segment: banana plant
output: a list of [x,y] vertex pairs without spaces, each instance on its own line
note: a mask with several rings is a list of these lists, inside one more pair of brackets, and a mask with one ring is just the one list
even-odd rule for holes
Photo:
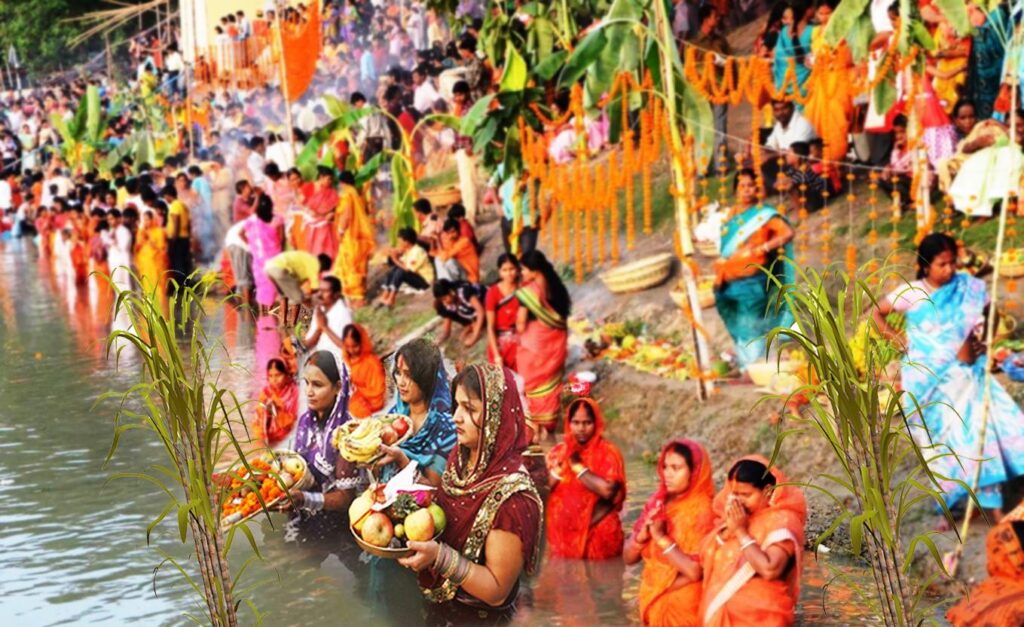
[[[350,155],[350,163],[335,164],[333,152],[329,150],[325,152],[322,149],[334,142],[345,140],[352,146],[355,142],[355,129],[359,121],[373,113],[375,109],[368,107],[357,109],[347,103],[327,94],[323,98],[325,105],[325,109],[332,119],[312,133],[302,150],[296,158],[296,167],[305,179],[309,180],[315,178],[317,166],[322,165],[344,169],[356,168],[357,162],[355,155]],[[376,172],[375,168],[373,172],[363,173],[364,178],[371,178]],[[373,165],[379,167],[380,160]],[[360,164],[362,174],[362,167],[370,164]]]
[[73,171],[91,171],[95,169],[98,156],[106,150],[109,146],[105,138],[108,118],[101,104],[98,88],[91,84],[80,101],[74,115],[69,122],[56,113],[51,114],[51,121],[56,131],[60,134],[62,141],[59,149],[64,160]]

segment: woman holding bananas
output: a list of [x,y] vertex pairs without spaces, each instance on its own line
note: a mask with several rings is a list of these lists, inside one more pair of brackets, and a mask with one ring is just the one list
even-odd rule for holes
[[427,339],[418,339],[402,346],[397,352],[393,374],[398,398],[388,413],[409,416],[413,435],[397,446],[381,446],[384,455],[378,464],[380,470],[377,474],[379,480],[385,481],[402,469],[411,461],[415,460],[425,483],[439,487],[450,453],[456,442],[455,427],[452,418],[449,386],[442,355],[437,347]]
[[299,510],[298,523],[305,536],[312,535],[327,537],[343,528],[344,514],[357,491],[365,488],[365,481],[355,466],[339,458],[338,451],[330,442],[332,432],[350,419],[348,408],[351,385],[348,370],[335,354],[325,351],[317,351],[310,356],[303,369],[308,410],[300,417],[296,431],[295,449],[305,460],[314,480],[314,485],[308,490],[292,489],[283,508]]

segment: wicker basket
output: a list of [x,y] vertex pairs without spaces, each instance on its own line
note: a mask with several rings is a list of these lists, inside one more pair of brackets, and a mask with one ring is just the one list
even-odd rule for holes
[[[1024,277],[1024,257],[1018,257],[1013,261],[1001,260],[999,271],[1000,276],[1006,278],[1017,278]],[[1023,251],[1018,251],[1018,255],[1020,256]]]
[[624,293],[649,289],[658,286],[668,279],[672,271],[673,261],[675,257],[674,253],[669,252],[649,257],[632,262],[601,274],[600,277],[610,291],[614,293]]
[[[353,527],[350,524],[349,528],[357,544],[361,549],[370,554],[385,559],[398,559],[406,557],[412,554],[412,550],[406,547],[396,548],[381,547],[370,544],[363,540]],[[436,541],[440,536],[442,532],[437,532],[432,539]]]
[[696,240],[694,243],[696,250],[702,255],[706,257],[720,257],[720,252],[719,246],[716,242],[701,240]]
[[306,490],[312,487],[314,482],[314,478],[309,470],[306,460],[300,455],[294,451],[282,450],[277,453],[279,460],[283,463],[286,459],[296,459],[301,462],[303,469],[303,475],[294,483],[292,487],[299,490]]
[[[714,277],[710,276],[701,276],[698,285],[698,298],[700,307],[703,309],[712,308],[715,304],[715,300],[713,282]],[[686,302],[686,292],[685,285],[680,281],[670,292],[670,296],[677,306],[681,308],[685,308]]]
[[419,192],[419,196],[429,201],[434,209],[451,206],[462,201],[460,188],[456,186],[451,187],[430,189]]

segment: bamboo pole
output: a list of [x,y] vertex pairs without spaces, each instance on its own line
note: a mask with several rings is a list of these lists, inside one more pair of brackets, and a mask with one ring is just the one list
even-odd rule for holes
[[293,132],[294,126],[292,121],[291,106],[288,91],[287,74],[281,16],[282,12],[280,9],[275,12],[276,30],[276,37],[279,49],[279,62],[280,82],[285,108],[288,142],[288,147],[293,163],[296,157],[294,146],[294,137]]
[[[993,264],[993,276],[990,294],[989,314],[986,321],[985,338],[985,345],[991,349],[995,332],[1000,270],[1007,216],[1010,210],[1009,196],[1020,197],[1020,177],[1014,177],[1013,188],[1008,187],[1003,199],[999,218],[996,245]],[[991,409],[991,395],[993,359],[994,350],[986,350],[983,389],[982,417],[975,469],[971,483],[971,492],[974,493],[979,487],[986,439]],[[1009,66],[1006,75],[1010,77],[1011,93],[1010,122],[1009,126],[1010,146],[1020,150],[1016,145],[1016,126],[1023,121],[1017,119],[1018,96],[1017,59],[1018,36],[1019,32],[1015,29],[1010,43],[1008,56]],[[960,541],[952,553],[946,555],[949,574],[955,576],[967,537],[975,507],[975,500],[969,497],[959,537]]]
[[655,1],[654,6],[656,26],[661,43],[659,47],[666,97],[666,114],[668,118],[669,138],[672,145],[672,166],[676,220],[682,258],[683,279],[692,316],[691,323],[695,354],[700,372],[697,382],[697,393],[699,400],[707,400],[714,389],[714,382],[706,375],[710,370],[710,350],[703,332],[702,308],[699,303],[697,280],[688,261],[694,251],[690,228],[690,216],[686,190],[688,186],[684,168],[679,155],[683,155],[684,147],[677,120],[675,79],[673,75],[675,42],[663,2]]

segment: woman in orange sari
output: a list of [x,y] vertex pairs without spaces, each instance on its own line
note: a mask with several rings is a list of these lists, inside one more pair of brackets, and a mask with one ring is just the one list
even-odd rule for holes
[[580,398],[573,402],[566,413],[563,442],[553,447],[547,457],[551,488],[547,506],[547,542],[553,554],[561,557],[591,560],[605,560],[622,554],[623,534],[620,515],[626,492],[623,456],[616,446],[603,438],[604,420],[597,403],[588,398]]
[[356,418],[366,418],[385,407],[386,377],[384,365],[378,356],[374,354],[372,341],[364,328],[356,324],[350,324],[344,328],[342,338],[343,355],[345,363],[348,367],[353,388],[349,402],[349,413]]
[[982,627],[988,625],[1024,625],[1024,504],[1021,504],[989,532],[986,545],[988,578],[971,590],[970,594],[948,611],[946,617],[954,627]]
[[699,613],[702,585],[699,573],[687,572],[690,564],[677,564],[678,557],[698,554],[703,540],[713,527],[712,504],[714,493],[711,462],[704,448],[693,440],[678,439],[669,442],[662,449],[658,462],[659,488],[648,501],[625,546],[624,559],[628,565],[644,559],[644,566],[639,592],[641,620],[646,625],[700,626],[701,622]]
[[567,355],[567,321],[571,307],[571,299],[558,274],[541,251],[535,249],[522,257],[523,286],[514,293],[521,304],[517,320],[517,330],[520,336],[520,345],[517,351],[517,370],[523,377],[529,419],[535,428],[535,440],[546,439],[547,433],[554,429],[560,411],[563,371]]
[[717,528],[705,540],[701,556],[704,586],[700,613],[704,626],[715,627],[754,625],[761,627],[779,627],[794,625],[801,570],[801,556],[804,546],[804,527],[807,515],[806,503],[802,491],[794,486],[778,486],[788,480],[777,468],[768,468],[768,461],[759,456],[741,458],[730,468],[726,486],[714,499]]
[[339,245],[334,267],[334,273],[342,282],[344,295],[350,306],[359,307],[364,303],[366,294],[366,280],[369,260],[376,247],[372,222],[367,214],[364,201],[355,185],[355,179],[351,172],[343,171],[339,178],[341,184],[340,199],[336,211],[335,223]]
[[834,167],[845,158],[848,148],[848,135],[854,110],[852,94],[852,58],[845,40],[834,49],[829,48],[824,38],[824,32],[836,4],[835,0],[827,0],[820,4],[816,10],[817,27],[812,34],[811,49],[814,59],[814,67],[807,83],[808,100],[803,114],[823,139],[823,158],[828,167]]

